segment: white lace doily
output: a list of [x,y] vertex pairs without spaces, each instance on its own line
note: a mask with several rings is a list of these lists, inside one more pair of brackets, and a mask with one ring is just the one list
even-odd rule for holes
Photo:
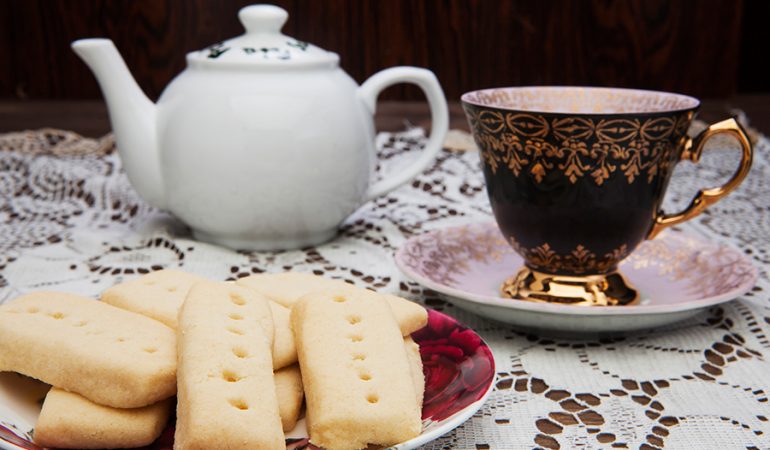
[[[428,445],[425,449],[612,448],[770,448],[770,364],[763,355],[770,350],[770,311],[765,306],[770,298],[770,141],[761,135],[755,149],[755,161],[751,174],[738,190],[681,229],[734,245],[751,257],[761,271],[760,283],[740,300],[721,306],[679,325],[620,338],[575,341],[534,335],[466,313],[402,276],[393,263],[392,254],[406,239],[423,231],[491,219],[476,152],[442,152],[434,165],[411,184],[361,207],[343,226],[339,236],[328,244],[299,251],[259,253],[235,252],[192,240],[186,227],[168,215],[148,207],[128,184],[109,136],[96,141],[58,130],[0,134],[0,302],[37,289],[54,289],[96,296],[101,290],[128,277],[161,267],[182,269],[223,280],[263,271],[300,270],[324,274],[414,299],[452,315],[477,330],[492,347],[498,366],[496,389],[484,407],[462,427]],[[683,163],[677,168],[666,203],[671,211],[688,202],[697,188],[710,187],[727,178],[737,163],[737,152],[717,149],[707,152],[698,167]],[[413,129],[402,133],[378,135],[382,171],[395,170],[413,157],[424,140],[423,130]]]

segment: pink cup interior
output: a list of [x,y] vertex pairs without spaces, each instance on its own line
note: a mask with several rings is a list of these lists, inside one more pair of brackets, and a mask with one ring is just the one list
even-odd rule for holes
[[699,100],[689,96],[665,92],[616,88],[588,87],[554,87],[514,87],[486,89],[467,93],[462,96],[462,102],[482,107],[491,107],[510,110],[547,113],[578,114],[623,114],[656,113],[689,110],[699,107]]

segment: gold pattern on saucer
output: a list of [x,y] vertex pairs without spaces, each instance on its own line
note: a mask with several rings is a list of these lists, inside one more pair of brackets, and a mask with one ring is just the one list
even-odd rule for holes
[[580,306],[624,306],[634,303],[639,297],[638,293],[619,272],[600,275],[574,276],[567,276],[542,273],[524,266],[515,276],[506,280],[502,285],[500,291],[503,297],[519,300]]
[[449,229],[443,233],[427,234],[420,240],[409,246],[403,257],[406,262],[413,266],[420,266],[420,271],[433,280],[442,284],[451,285],[456,284],[458,277],[467,273],[471,265],[470,261],[477,262],[490,263],[494,261],[501,261],[505,255],[514,252],[496,227],[490,227],[480,231],[470,226],[463,226]]
[[664,234],[660,237],[646,242],[633,252],[623,264],[635,271],[653,270],[656,276],[669,282],[680,283],[688,295],[703,298],[713,296],[715,292],[721,292],[735,289],[749,277],[754,270],[753,266],[736,251],[725,245],[715,244],[705,247],[703,241],[678,234]]
[[510,244],[527,262],[533,268],[551,272],[568,272],[578,275],[589,273],[603,273],[611,270],[623,259],[628,255],[628,246],[624,244],[600,257],[581,244],[567,254],[559,254],[554,251],[549,244],[545,243],[533,248],[526,248],[511,237]]

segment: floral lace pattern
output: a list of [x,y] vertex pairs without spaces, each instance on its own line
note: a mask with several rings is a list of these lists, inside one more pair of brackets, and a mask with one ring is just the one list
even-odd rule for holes
[[[761,272],[759,284],[739,301],[716,308],[676,326],[625,336],[597,336],[579,340],[529,334],[464,312],[400,274],[391,259],[394,252],[408,237],[445,226],[488,221],[491,216],[476,152],[441,152],[434,165],[410,184],[362,206],[344,224],[336,240],[321,246],[288,252],[236,252],[194,241],[185,225],[144,203],[129,185],[110,137],[94,140],[56,129],[0,134],[0,303],[30,290],[51,289],[94,295],[118,281],[159,268],[179,268],[225,281],[261,271],[300,270],[345,279],[360,285],[409,297],[459,319],[480,334],[489,345],[497,364],[496,388],[483,408],[462,426],[423,449],[604,448],[770,448],[768,401],[770,390],[770,308],[770,238],[770,140],[761,136],[756,145],[754,167],[745,182],[730,196],[680,228],[700,236],[729,243],[750,256]],[[705,151],[700,165],[678,164],[665,203],[668,211],[687,205],[697,189],[720,184],[737,166],[738,152],[713,147]],[[379,134],[380,172],[385,173],[407,165],[425,139],[422,130],[413,129],[403,133]],[[431,373],[439,385],[450,379],[438,364]],[[609,159],[606,171],[627,171]],[[467,345],[462,336],[449,336],[460,345]],[[597,149],[597,157],[613,151]],[[475,379],[462,381],[472,387]]]

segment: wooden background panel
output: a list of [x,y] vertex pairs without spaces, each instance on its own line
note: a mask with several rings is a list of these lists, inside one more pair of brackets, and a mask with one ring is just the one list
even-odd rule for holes
[[13,61],[11,57],[11,21],[10,8],[0,2],[0,98],[5,97],[9,97],[13,94],[14,86],[12,74],[14,72]]
[[770,64],[767,63],[768,53],[770,46],[770,26],[766,23],[770,17],[770,1],[762,0],[746,0],[744,4],[741,31],[741,44],[739,54],[739,61],[738,72],[739,76],[737,88],[739,92],[750,93],[757,93],[770,92]]
[[[738,84],[739,50],[743,48],[741,23],[743,2],[739,0],[715,0],[696,2],[661,0],[553,0],[540,2],[521,0],[276,0],[291,13],[284,33],[340,53],[343,68],[360,83],[377,70],[400,64],[423,66],[435,71],[452,101],[466,91],[489,86],[540,84],[609,85],[670,90],[708,97],[723,97],[735,93]],[[102,36],[113,39],[139,82],[151,98],[156,98],[174,75],[184,69],[184,54],[243,32],[236,16],[238,9],[251,1],[197,0],[0,0],[0,98],[59,99],[101,98],[93,76],[69,49],[69,43],[76,38]],[[389,90],[388,98],[411,99],[422,98],[415,88],[399,87]]]

